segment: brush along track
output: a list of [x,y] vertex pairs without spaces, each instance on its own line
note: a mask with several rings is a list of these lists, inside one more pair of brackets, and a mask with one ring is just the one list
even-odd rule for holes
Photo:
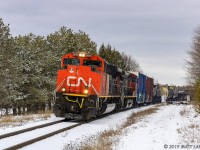
[[28,128],[24,129],[13,132],[8,133],[1,135],[0,134],[0,139],[6,138],[11,136],[15,136],[15,135],[19,134],[33,130],[40,128],[46,127],[52,125],[59,123],[64,121],[64,119],[62,120],[56,121],[44,124],[38,125],[39,126],[35,126]]

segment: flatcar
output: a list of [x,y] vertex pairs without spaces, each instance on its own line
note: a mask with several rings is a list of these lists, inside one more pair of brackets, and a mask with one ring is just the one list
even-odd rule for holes
[[53,111],[57,117],[62,117],[67,119],[86,120],[108,113],[125,109],[141,104],[147,103],[151,103],[153,98],[153,79],[141,73],[135,72],[126,72],[119,68],[111,64],[107,63],[104,59],[99,56],[90,54],[85,52],[74,52],[64,55],[61,60],[61,68],[59,71],[58,69],[56,88],[54,92],[55,98],[54,107]]

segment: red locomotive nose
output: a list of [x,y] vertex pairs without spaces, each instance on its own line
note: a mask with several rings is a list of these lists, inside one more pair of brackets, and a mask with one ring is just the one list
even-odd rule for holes
[[[87,66],[78,66],[68,65],[67,69],[63,70],[59,70],[58,73],[57,83],[57,87],[59,87],[58,91],[61,92],[79,94],[88,94],[92,95],[93,94],[97,95],[100,89],[98,85],[101,79],[100,76],[100,74],[92,73],[91,71],[91,67]],[[95,78],[95,80],[97,79],[98,81],[92,83],[92,82]],[[67,90],[63,91],[62,92],[62,88],[64,88]],[[62,84],[61,86],[59,85]],[[64,83],[63,81],[64,79]]]

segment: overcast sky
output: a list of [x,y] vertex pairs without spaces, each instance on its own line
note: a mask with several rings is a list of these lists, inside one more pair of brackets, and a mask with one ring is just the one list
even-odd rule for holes
[[168,83],[168,84],[185,85],[185,59],[187,59],[186,51],[190,49],[192,44],[192,39],[195,27],[200,25],[200,0],[37,0],[1,0],[0,5],[0,16],[6,24],[10,24],[11,34],[14,36],[27,34],[31,32],[38,35],[46,35],[54,32],[62,26],[69,28],[75,31],[82,30],[89,34],[92,40],[96,42],[98,46],[103,43],[107,44],[108,43],[120,51],[133,56],[140,63],[141,67],[146,74],[153,77],[161,83],[163,84]]

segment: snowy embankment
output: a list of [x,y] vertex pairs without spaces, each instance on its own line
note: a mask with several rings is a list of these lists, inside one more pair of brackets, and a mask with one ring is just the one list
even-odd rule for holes
[[[68,131],[62,133],[47,139],[31,145],[22,149],[37,149],[43,147],[47,147],[47,144],[49,149],[82,149],[86,148],[91,149],[95,148],[108,149],[108,147],[103,148],[103,146],[111,146],[112,149],[119,149],[123,150],[128,149],[143,150],[148,149],[164,149],[164,145],[176,144],[198,144],[199,126],[194,125],[200,123],[200,116],[197,117],[195,112],[192,106],[173,105],[155,106],[156,105],[138,108],[137,108],[109,116],[105,118],[88,123]],[[144,114],[140,115],[135,121],[131,122],[123,129],[124,124],[131,115],[138,112],[143,112],[147,110]],[[148,110],[153,108],[157,108],[159,109],[155,112],[148,114]],[[192,137],[190,131],[198,130],[193,137]],[[101,141],[104,140],[108,141],[109,137],[109,142],[107,143]],[[187,131],[189,135],[184,135]],[[193,138],[193,143],[190,141]],[[189,128],[191,127],[196,126],[193,128]],[[191,138],[186,137],[191,136]]]
[[190,144],[191,145],[196,145],[200,143],[200,115],[195,112],[194,108],[190,105],[153,105],[145,107],[137,108],[111,115],[102,119],[97,120],[77,127],[46,139],[23,148],[21,149],[39,149],[43,148],[51,150],[70,149],[97,149],[101,148],[101,150],[107,149],[126,150],[150,150],[148,149],[159,150],[164,149],[164,146],[169,146],[167,147],[178,145],[178,146]]
[[187,146],[187,144],[192,145],[197,147],[200,142],[200,116],[196,113],[191,105],[186,106],[178,105],[169,105],[165,106],[161,106],[157,112],[149,116],[143,118],[138,122],[134,124],[127,129],[127,133],[120,137],[120,141],[117,145],[117,149],[125,150],[123,149],[147,150],[152,149],[156,150],[165,149],[174,149],[174,147],[181,148],[181,146]]

